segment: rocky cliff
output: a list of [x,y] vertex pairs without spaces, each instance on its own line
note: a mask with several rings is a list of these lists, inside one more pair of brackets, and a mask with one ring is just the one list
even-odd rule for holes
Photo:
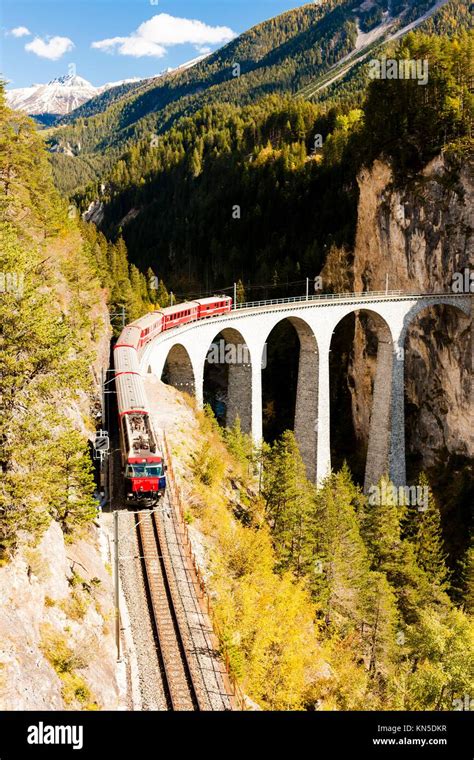
[[92,527],[86,536],[72,544],[66,544],[60,526],[53,521],[36,547],[23,547],[11,562],[0,570],[0,710],[118,709],[119,695],[116,681],[113,630],[112,580],[104,561],[107,547],[100,547],[98,528]]
[[[395,186],[390,166],[379,161],[359,175],[360,198],[353,268],[355,290],[384,290],[388,278],[389,288],[420,292],[451,292],[453,273],[465,271],[473,262],[473,231],[474,173],[472,164],[455,167],[444,157],[439,157],[426,166],[421,176],[412,185],[401,188]],[[448,455],[472,456],[474,451],[471,385],[472,360],[470,322],[461,312],[449,306],[424,311],[409,329],[406,342],[406,397],[408,450],[425,469],[433,466]],[[352,362],[354,423],[358,437],[366,441],[368,431],[367,396],[367,363],[373,372],[375,361],[373,346],[370,342],[370,328],[360,318],[356,323],[354,352]]]

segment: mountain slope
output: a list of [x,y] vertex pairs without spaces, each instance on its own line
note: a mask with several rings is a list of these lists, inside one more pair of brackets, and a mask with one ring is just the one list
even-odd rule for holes
[[337,64],[331,68],[329,72],[307,85],[298,92],[299,97],[313,98],[321,91],[348,74],[354,65],[358,64],[367,59],[370,54],[374,55],[376,50],[381,44],[396,40],[421,25],[441,8],[447,4],[448,0],[438,0],[428,10],[413,20],[409,20],[412,14],[405,14],[399,18],[395,18],[387,11],[381,19],[379,25],[367,32],[362,29],[357,18],[357,37],[354,49]]
[[[270,92],[281,91],[295,91],[313,75],[315,70],[324,70],[348,53],[356,41],[356,28],[352,12],[361,0],[328,0],[324,4],[303,6],[256,26],[193,67],[145,84],[134,92],[114,102],[104,111],[86,120],[79,118],[70,125],[60,127],[49,134],[49,146],[56,153],[73,152],[75,164],[90,164],[90,157],[100,155],[100,168],[107,168],[131,144],[142,137],[165,131],[182,115],[193,113],[206,103],[223,102],[248,103]],[[77,187],[61,178],[58,171],[56,177],[63,191],[69,192]],[[85,167],[85,179],[90,179],[90,171]]]
[[387,0],[328,0],[324,3],[307,5],[287,12],[254,27],[192,67],[173,72],[158,79],[146,81],[124,94],[110,97],[108,93],[92,100],[72,114],[63,118],[63,125],[48,134],[50,150],[56,154],[53,163],[56,181],[63,192],[70,193],[107,171],[126,149],[142,138],[166,132],[180,116],[192,114],[207,104],[227,102],[240,105],[252,102],[272,92],[296,93],[320,78],[329,76],[334,67],[355,52],[359,55],[368,46],[378,44],[369,36],[376,33],[380,22],[389,18],[392,32],[416,20],[433,7],[435,0],[391,0],[390,5]]
[[[271,95],[250,106],[208,105],[192,116],[184,117],[151,144],[148,137],[138,142],[118,160],[111,171],[76,197],[82,211],[94,210],[94,217],[108,236],[123,235],[134,263],[144,270],[151,266],[179,295],[224,287],[240,278],[264,288],[248,295],[265,298],[265,285],[282,283],[282,295],[291,295],[284,284],[319,274],[332,247],[352,249],[354,241],[358,189],[356,177],[363,163],[369,165],[383,154],[393,162],[396,179],[405,183],[451,143],[466,140],[473,126],[468,89],[472,35],[461,33],[456,41],[417,33],[406,37],[394,52],[395,57],[429,59],[430,80],[423,88],[414,80],[372,81],[363,110],[334,106],[326,113],[320,106],[301,99]],[[315,135],[321,135],[322,148],[315,145]]]

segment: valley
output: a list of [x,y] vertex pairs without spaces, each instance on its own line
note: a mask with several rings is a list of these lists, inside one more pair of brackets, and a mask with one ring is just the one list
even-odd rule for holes
[[[101,36],[39,38],[31,23],[7,29],[4,39],[29,61],[35,49],[43,52],[44,84],[22,87],[0,84],[0,517],[0,705],[2,710],[185,712],[226,711],[330,713],[406,711],[452,712],[474,689],[473,361],[472,302],[474,175],[473,111],[474,47],[472,3],[465,0],[326,0],[288,9],[237,34],[218,15],[186,20],[152,9],[121,7],[113,26],[102,17]],[[104,61],[99,78],[78,76],[83,61]],[[68,75],[60,75],[56,46],[69,50]]]

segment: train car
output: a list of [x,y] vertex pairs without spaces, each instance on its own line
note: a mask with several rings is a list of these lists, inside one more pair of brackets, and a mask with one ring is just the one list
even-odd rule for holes
[[163,331],[180,325],[185,324],[198,319],[198,306],[197,302],[187,302],[168,307],[162,310],[163,318]]
[[139,326],[135,323],[131,323],[124,328],[121,333],[115,345],[115,349],[122,347],[126,347],[131,348],[137,350],[139,345],[140,339],[140,335],[141,331]]
[[115,375],[126,373],[140,375],[140,370],[137,350],[128,346],[116,345],[114,348],[114,357]]
[[160,311],[155,311],[148,314],[136,322],[140,329],[140,338],[138,348],[139,350],[158,335],[162,332],[163,318],[163,313]]
[[214,296],[203,299],[198,299],[194,302],[198,304],[198,319],[208,318],[220,314],[224,314],[230,312],[232,308],[232,298],[225,296]]
[[117,362],[115,379],[119,414],[119,424],[121,449],[127,500],[142,501],[140,500],[154,501],[162,496],[166,487],[165,465],[162,454],[158,447],[155,435],[150,420],[141,374],[126,369],[126,364],[132,360],[124,354],[124,348],[120,347]]

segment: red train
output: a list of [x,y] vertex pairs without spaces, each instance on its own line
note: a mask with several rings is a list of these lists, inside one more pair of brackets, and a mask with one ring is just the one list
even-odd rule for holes
[[163,331],[194,321],[228,313],[232,308],[232,298],[225,296],[216,296],[209,298],[175,305],[171,307],[152,312],[126,326],[119,337],[114,349],[115,376],[119,417],[120,439],[127,500],[155,500],[163,494],[166,486],[165,463],[152,427],[148,406],[139,367],[139,357],[143,347]]

